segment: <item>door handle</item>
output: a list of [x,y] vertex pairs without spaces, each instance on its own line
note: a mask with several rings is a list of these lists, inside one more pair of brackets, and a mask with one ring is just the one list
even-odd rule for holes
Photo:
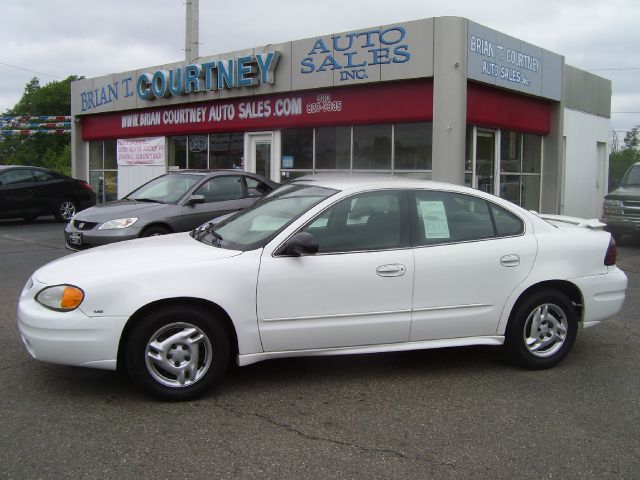
[[406,273],[406,266],[399,264],[389,264],[385,265],[382,265],[377,268],[376,272],[379,276],[386,277],[401,276]]
[[519,256],[515,254],[510,254],[512,255],[506,255],[500,258],[500,264],[506,267],[515,267],[519,265],[520,263],[520,258]]

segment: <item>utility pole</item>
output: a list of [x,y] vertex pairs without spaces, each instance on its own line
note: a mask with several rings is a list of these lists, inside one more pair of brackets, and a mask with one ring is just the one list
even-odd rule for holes
[[188,64],[193,63],[199,56],[199,0],[186,0],[185,4],[186,8],[185,42],[185,62]]

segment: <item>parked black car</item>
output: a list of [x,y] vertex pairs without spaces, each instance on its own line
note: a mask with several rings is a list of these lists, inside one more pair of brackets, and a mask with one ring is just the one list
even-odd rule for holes
[[259,175],[236,170],[181,170],[167,173],[148,182],[121,199],[90,208],[76,215],[65,228],[66,248],[73,250],[80,250],[124,240],[191,230],[213,218],[246,208],[280,185]]
[[28,166],[0,165],[0,218],[22,218],[27,221],[32,221],[42,215],[54,215],[58,221],[68,222],[76,212],[92,206],[96,204],[96,196],[88,183],[45,168]]

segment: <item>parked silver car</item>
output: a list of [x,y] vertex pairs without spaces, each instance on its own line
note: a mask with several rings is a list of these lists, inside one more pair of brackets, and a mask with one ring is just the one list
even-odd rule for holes
[[165,174],[150,181],[119,200],[95,206],[76,214],[65,228],[65,237],[67,249],[80,250],[124,240],[190,230],[213,218],[243,209],[253,204],[257,200],[277,187],[278,184],[256,174],[233,170],[204,171],[200,170],[182,170]]

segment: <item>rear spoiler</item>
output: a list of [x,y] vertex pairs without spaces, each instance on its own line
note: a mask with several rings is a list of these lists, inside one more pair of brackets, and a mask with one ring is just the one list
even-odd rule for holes
[[563,224],[570,225],[578,227],[602,230],[606,225],[596,218],[592,219],[585,219],[576,217],[564,216],[560,215],[542,214],[536,212],[532,212],[541,218],[553,224]]

